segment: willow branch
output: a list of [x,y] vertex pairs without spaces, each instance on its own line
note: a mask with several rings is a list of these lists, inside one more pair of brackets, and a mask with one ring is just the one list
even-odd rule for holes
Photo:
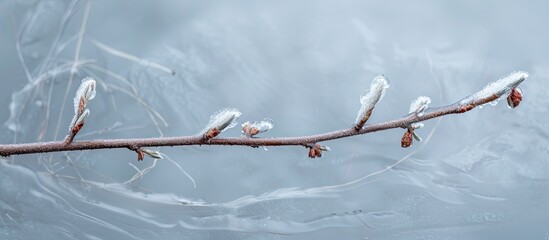
[[[205,141],[201,135],[192,136],[147,138],[109,139],[104,139],[84,141],[75,141],[68,145],[65,141],[57,141],[37,143],[14,144],[0,145],[0,155],[6,157],[12,155],[68,151],[103,149],[122,148],[126,148],[133,150],[143,147],[184,146],[193,145],[229,145],[254,146],[290,146],[294,145],[307,146],[315,143],[343,138],[396,128],[405,128],[409,125],[416,122],[428,120],[450,114],[464,113],[474,108],[476,105],[463,105],[456,103],[451,105],[427,110],[423,116],[419,117],[417,115],[409,114],[401,118],[385,122],[367,125],[363,129],[356,131],[354,127],[350,128],[316,135],[295,137],[259,138],[238,137],[236,138],[215,138]],[[491,99],[485,99],[485,101],[479,101],[477,106],[491,101]]]
[[[138,158],[142,159],[144,153],[154,158],[157,153],[142,149],[144,147],[186,146],[193,145],[234,145],[255,147],[262,146],[303,146],[310,149],[309,157],[316,157],[313,150],[324,151],[328,149],[316,143],[397,128],[404,128],[412,131],[419,122],[452,114],[458,114],[468,112],[476,107],[493,101],[507,94],[510,106],[515,107],[523,97],[517,98],[516,94],[520,93],[517,87],[527,76],[526,72],[523,76],[515,77],[514,82],[504,78],[490,84],[482,90],[459,101],[450,105],[427,109],[420,114],[413,112],[394,120],[372,124],[367,124],[357,129],[356,125],[340,130],[315,135],[294,137],[258,138],[254,138],[247,136],[228,138],[217,138],[216,136],[225,129],[230,122],[241,114],[233,109],[225,110],[217,114],[213,121],[207,126],[213,126],[197,135],[190,136],[170,137],[118,139],[104,139],[80,141],[59,141],[32,143],[0,145],[0,155],[5,157],[13,155],[69,151],[103,149],[124,148],[138,152]],[[243,130],[252,125],[247,124]],[[75,134],[68,136],[71,140]],[[317,153],[316,158],[322,155]]]

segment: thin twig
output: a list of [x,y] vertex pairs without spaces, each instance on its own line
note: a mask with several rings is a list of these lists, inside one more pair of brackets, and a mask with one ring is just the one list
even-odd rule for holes
[[67,145],[65,141],[57,141],[37,143],[13,144],[0,145],[0,155],[5,156],[38,153],[100,149],[123,148],[133,149],[143,147],[179,146],[198,145],[230,145],[253,146],[306,146],[309,144],[343,138],[396,128],[405,128],[413,123],[427,120],[450,114],[455,114],[467,112],[475,107],[489,102],[495,100],[492,98],[487,98],[483,99],[479,99],[472,104],[461,104],[458,102],[450,105],[427,110],[421,117],[414,114],[409,114],[401,118],[385,122],[373,124],[367,124],[363,129],[356,131],[354,127],[326,133],[308,136],[294,137],[264,138],[248,138],[244,137],[230,138],[215,138],[205,141],[201,135],[173,137],[118,139],[112,139],[81,141],[75,141]]

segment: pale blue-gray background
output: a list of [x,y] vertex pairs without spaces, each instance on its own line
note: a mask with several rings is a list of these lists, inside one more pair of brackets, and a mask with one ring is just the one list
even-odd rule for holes
[[[423,94],[432,97],[434,106],[451,103],[516,70],[528,71],[531,77],[521,85],[526,96],[520,107],[511,111],[504,103],[430,121],[419,133],[427,140],[408,149],[400,148],[401,129],[326,142],[333,150],[320,159],[307,159],[307,150],[299,147],[262,148],[232,147],[183,147],[158,149],[179,164],[196,181],[196,186],[168,159],[161,160],[143,177],[124,185],[137,171],[153,164],[149,158],[137,163],[135,153],[123,149],[10,157],[0,160],[0,239],[549,239],[549,160],[548,101],[549,5],[546,1],[119,1],[90,0],[87,26],[82,28],[87,3],[58,0],[26,1],[4,0],[0,2],[0,97],[1,143],[53,140],[81,28],[84,34],[79,54],[79,61],[60,122],[57,139],[63,138],[72,116],[72,96],[82,78],[91,74],[98,80],[98,95],[89,105],[91,114],[78,139],[191,135],[203,128],[212,113],[225,107],[237,107],[243,112],[240,121],[272,118],[276,127],[264,137],[308,135],[350,127],[360,106],[359,97],[376,75],[383,74],[391,80],[391,87],[369,121],[390,120],[406,114],[410,101]],[[141,59],[137,61],[125,60],[99,48],[96,41]],[[402,159],[407,159],[394,168],[377,175],[365,177]],[[150,65],[151,61],[175,70],[176,76]],[[240,136],[237,128],[224,132],[222,136]],[[169,126],[149,110],[154,109]]]

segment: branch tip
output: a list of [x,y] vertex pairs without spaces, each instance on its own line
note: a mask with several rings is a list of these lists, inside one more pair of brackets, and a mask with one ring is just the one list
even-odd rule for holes
[[222,132],[220,131],[216,128],[212,128],[210,129],[204,134],[203,135],[203,140],[206,141],[210,140],[210,139],[214,138],[220,134]]
[[141,149],[137,149],[139,150],[136,150],[137,154],[137,160],[139,161],[143,161],[144,157],[144,153]]
[[476,93],[469,96],[461,100],[460,103],[461,105],[465,105],[469,104],[475,106],[482,105],[496,100],[503,96],[508,94],[518,87],[519,83],[520,84],[529,77],[529,73],[522,71],[518,71],[512,73],[505,77],[491,83],[487,85],[481,90]]

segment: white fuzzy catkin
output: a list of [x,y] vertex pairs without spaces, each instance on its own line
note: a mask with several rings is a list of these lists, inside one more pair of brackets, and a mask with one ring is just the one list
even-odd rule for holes
[[271,119],[266,118],[261,121],[252,121],[254,122],[247,121],[245,122],[241,125],[243,128],[247,126],[251,128],[255,128],[256,129],[261,133],[268,131],[274,127],[274,121]]
[[476,93],[467,97],[460,101],[460,104],[471,104],[480,99],[490,98],[495,95],[500,97],[510,92],[513,88],[517,87],[520,83],[528,78],[529,74],[523,71],[518,71],[512,73],[507,76],[489,84],[483,88],[483,89]]
[[365,117],[368,112],[372,111],[375,106],[378,102],[382,100],[383,96],[385,95],[386,89],[390,87],[389,80],[382,75],[378,75],[380,76],[375,77],[370,86],[370,89],[365,92],[360,98],[360,101],[362,105],[356,117],[355,124],[359,124],[364,117]]
[[[83,122],[90,113],[88,109],[85,109],[87,102],[95,97],[96,93],[96,82],[92,77],[87,77],[82,80],[81,84],[76,92],[74,99],[74,114],[73,118],[69,127],[69,131],[72,131],[73,127],[76,125],[79,120]],[[81,99],[83,99],[84,107],[82,113],[79,113],[80,103]],[[85,116],[82,118],[83,114]]]
[[415,100],[411,102],[409,110],[409,113],[415,113],[419,116],[422,116],[424,112],[428,107],[428,106],[431,102],[431,100],[429,97],[425,96],[420,96]]
[[242,114],[241,113],[238,109],[232,108],[225,108],[211,115],[209,122],[205,128],[199,133],[203,134],[207,132],[211,129],[215,128],[219,131],[222,132],[235,126],[236,126],[238,117]]

